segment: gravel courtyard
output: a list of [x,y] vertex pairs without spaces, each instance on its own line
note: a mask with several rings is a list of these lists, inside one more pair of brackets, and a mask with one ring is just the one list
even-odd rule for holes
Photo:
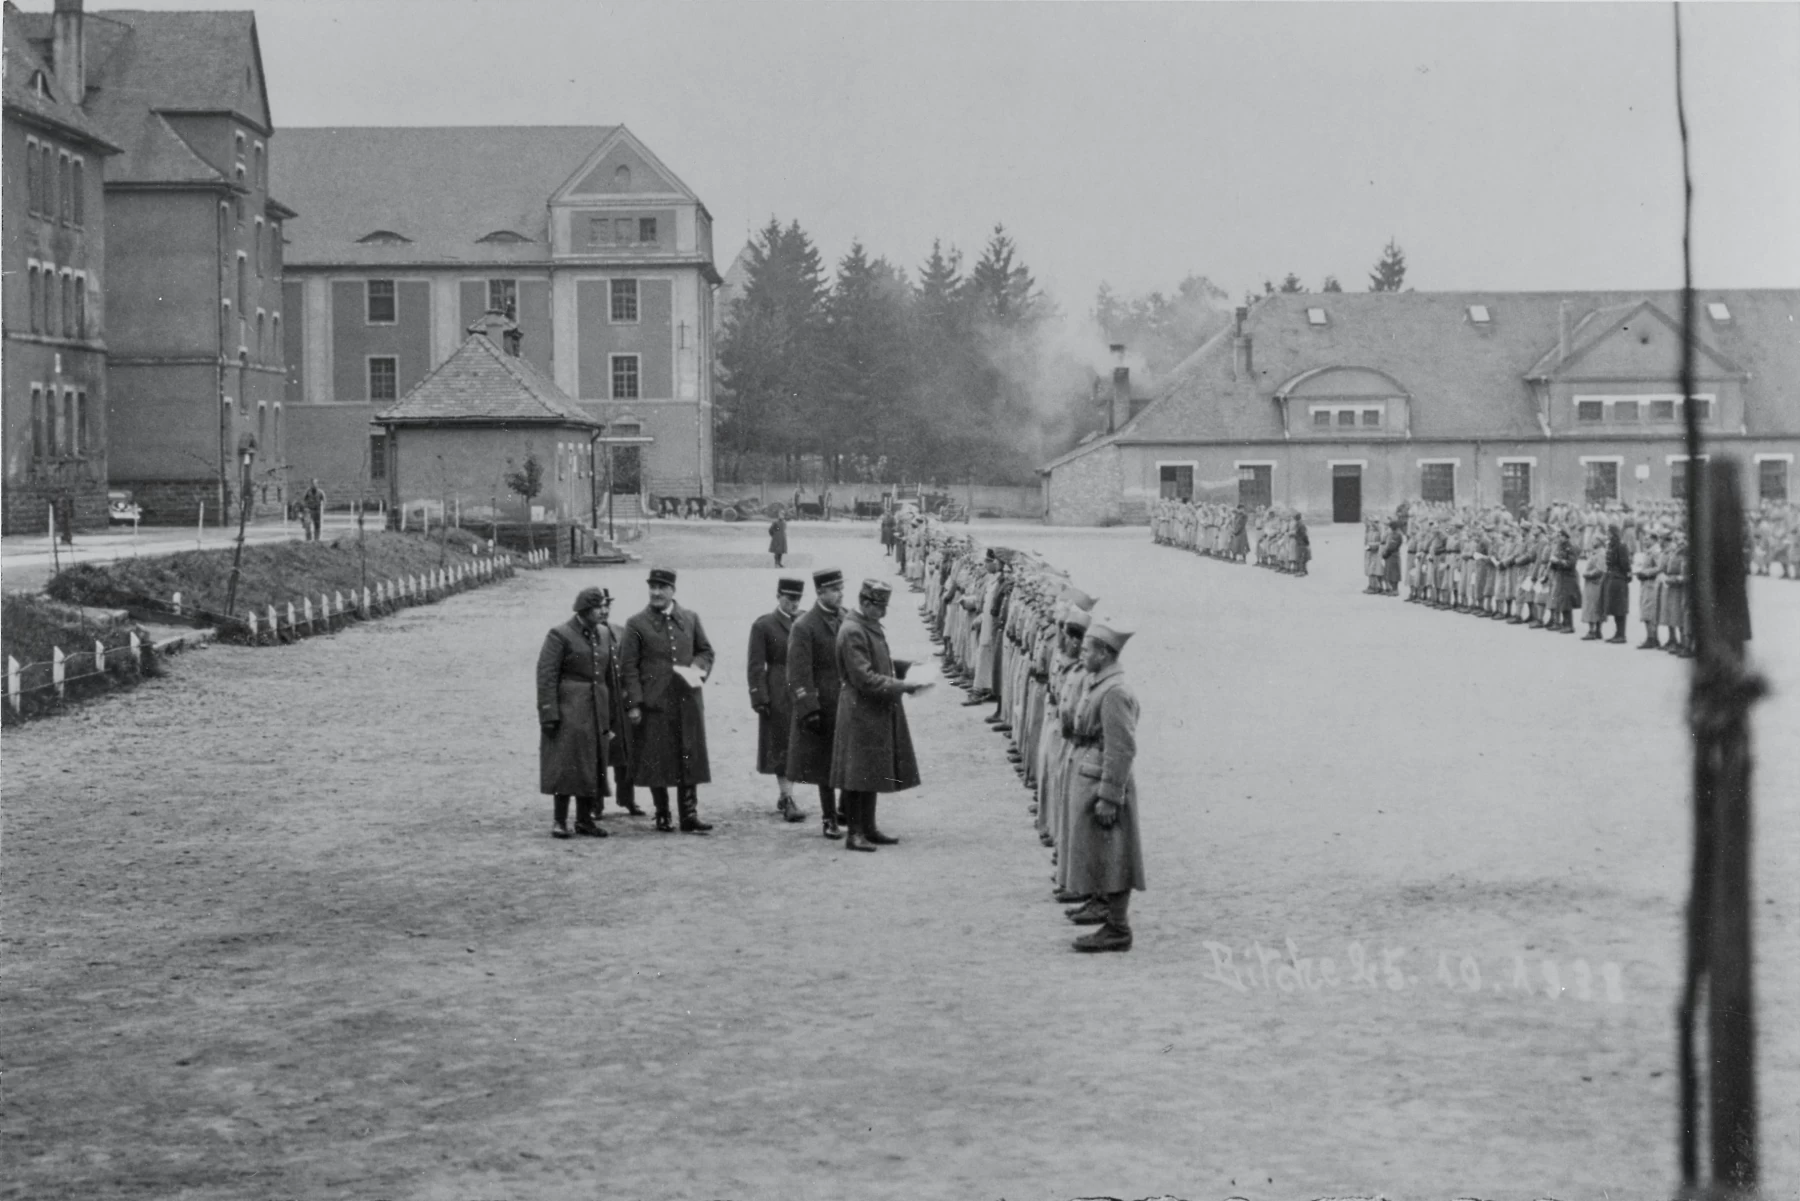
[[[1681,661],[1360,596],[1360,529],[1319,531],[1315,574],[1299,580],[1152,546],[1145,531],[977,527],[987,540],[1039,550],[1141,630],[1123,659],[1143,706],[1139,767],[1150,889],[1132,906],[1137,948],[1124,956],[1075,956],[1003,744],[943,687],[908,702],[926,784],[881,808],[901,846],[856,856],[773,814],[774,784],[752,774],[755,728],[742,677],[746,631],[775,591],[760,528],[658,526],[633,567],[535,573],[357,629],[271,651],[217,646],[178,659],[164,680],[5,735],[2,1197],[261,1199],[821,1198],[1319,1197],[1648,1198],[1674,1195],[1674,1012],[1689,839]],[[550,840],[548,798],[538,797],[531,669],[543,635],[582,584],[606,584],[634,612],[651,561],[681,569],[679,600],[700,613],[720,655],[707,709],[716,783],[700,791],[712,837],[665,836],[609,810],[609,840]],[[1757,713],[1757,926],[1765,1180],[1770,1198],[1800,1196],[1800,737],[1800,584],[1752,580],[1757,660],[1776,688]],[[836,564],[851,578],[890,573],[869,526],[791,526],[793,575]],[[904,590],[888,622],[897,655],[930,646]]]

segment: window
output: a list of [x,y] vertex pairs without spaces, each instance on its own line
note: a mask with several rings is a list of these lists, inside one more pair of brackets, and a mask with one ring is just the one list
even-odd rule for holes
[[34,383],[31,387],[31,437],[32,459],[41,461],[49,457],[49,423],[42,386]]
[[61,278],[52,268],[45,268],[45,333],[58,337],[62,332],[59,326],[62,311],[63,293]]
[[639,320],[638,299],[638,281],[634,279],[615,279],[610,282],[610,317],[613,322],[635,323]]
[[75,320],[75,303],[76,288],[73,274],[65,270],[62,274],[61,282],[62,294],[62,309],[60,317],[62,333],[67,337],[77,337],[78,332]]
[[1728,322],[1732,319],[1731,314],[1726,304],[1722,302],[1709,302],[1706,306],[1709,315],[1715,322],[1722,323]]
[[1594,504],[1617,501],[1619,465],[1618,460],[1586,460],[1584,464],[1585,479],[1584,494],[1587,503]]
[[34,138],[28,138],[26,145],[26,159],[28,210],[33,216],[42,211],[43,187],[38,156],[38,141]]
[[87,393],[83,390],[75,392],[74,403],[75,418],[74,425],[75,453],[79,456],[85,456],[90,445],[88,419]]
[[1337,426],[1342,427],[1354,427],[1357,422],[1357,411],[1353,409],[1342,409],[1337,412]]
[[1194,467],[1190,465],[1164,464],[1159,466],[1159,493],[1161,498],[1188,501],[1192,499],[1194,490]]
[[1237,467],[1239,503],[1247,509],[1268,508],[1272,502],[1272,477],[1273,465],[1266,463],[1239,463]]
[[73,159],[72,178],[72,202],[73,224],[77,227],[82,227],[85,222],[85,173],[84,160],[77,156]]
[[64,458],[74,457],[75,452],[75,392],[71,389],[64,389],[58,416],[58,456]]
[[72,163],[69,155],[62,153],[59,157],[59,189],[60,201],[59,218],[65,224],[73,224],[73,216]]
[[265,313],[260,309],[256,316],[255,353],[258,362],[262,362],[266,357],[265,328]]
[[369,445],[370,475],[372,480],[384,480],[387,476],[387,438],[385,432],[370,434]]
[[264,273],[264,220],[259,216],[255,219],[254,232],[254,256],[256,273],[260,278]]
[[1775,458],[1763,458],[1757,464],[1758,486],[1758,497],[1760,501],[1783,503],[1788,502],[1788,460]]
[[239,250],[236,260],[236,304],[240,313],[246,312],[248,307],[248,298],[247,273],[248,261],[245,253]]
[[517,308],[517,281],[513,279],[489,279],[488,284],[488,296],[487,307],[489,311],[506,313],[510,316],[516,316]]
[[1361,411],[1361,424],[1365,427],[1378,427],[1382,425],[1383,412],[1379,409],[1366,409]]
[[1689,402],[1692,406],[1697,422],[1705,422],[1710,421],[1712,417],[1713,403],[1711,399],[1705,398],[1694,398]]
[[614,241],[620,245],[630,245],[634,240],[635,224],[632,218],[617,218],[614,222]]
[[[1672,456],[1669,461],[1670,477],[1670,499],[1675,500],[1685,500],[1688,495],[1689,459],[1685,456]],[[1701,461],[1704,466],[1707,456],[1702,456]]]
[[53,218],[57,207],[56,184],[52,147],[46,145],[40,145],[40,174],[42,182],[42,190],[40,214],[47,218]]
[[374,401],[397,399],[397,359],[391,356],[377,356],[368,358],[369,400]]
[[619,400],[639,398],[639,356],[635,354],[619,354],[611,356],[612,380],[612,399]]
[[1576,402],[1576,417],[1579,422],[1601,422],[1604,417],[1604,402],[1599,400],[1581,400]]
[[41,301],[43,282],[39,266],[35,263],[29,263],[28,271],[29,328],[32,333],[41,333]]
[[256,141],[253,146],[255,171],[252,178],[256,185],[261,186],[266,184],[265,148],[262,142]]
[[1613,411],[1613,420],[1617,422],[1638,422],[1640,404],[1635,400],[1614,402]]
[[632,178],[629,166],[621,164],[614,169],[614,187],[618,190],[629,190]]
[[271,348],[278,363],[285,364],[285,346],[282,339],[281,315],[277,313],[272,315],[271,324]]
[[77,273],[74,277],[74,322],[71,332],[75,338],[85,338],[87,281],[86,273]]
[[410,244],[412,240],[394,231],[382,229],[370,232],[358,239],[358,244],[381,245],[401,245]]
[[650,217],[638,219],[638,242],[646,244],[653,244],[657,242],[657,218]]
[[397,322],[397,304],[395,282],[390,279],[371,279],[366,283],[366,321],[370,324],[391,324]]
[[244,224],[244,208],[242,196],[234,195],[231,201],[232,205],[234,228],[241,229]]
[[1443,503],[1455,503],[1455,462],[1420,463],[1421,499],[1426,502]]
[[1675,402],[1672,398],[1666,400],[1653,400],[1649,402],[1649,421],[1675,421]]
[[1332,410],[1321,408],[1313,410],[1313,426],[1328,428],[1332,425]]
[[1488,324],[1491,320],[1488,308],[1484,305],[1469,305],[1468,312],[1471,322],[1478,325]]
[[1307,316],[1309,324],[1316,327],[1321,327],[1328,324],[1327,312],[1322,308],[1307,308]]
[[588,240],[591,245],[603,245],[611,242],[611,223],[610,218],[589,216],[589,233]]

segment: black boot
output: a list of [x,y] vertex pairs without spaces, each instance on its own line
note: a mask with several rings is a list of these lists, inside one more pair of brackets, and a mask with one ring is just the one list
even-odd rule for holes
[[827,785],[819,785],[819,791],[823,824],[822,836],[828,839],[838,839],[844,837],[844,832],[840,825],[840,817],[833,790]]
[[680,814],[680,829],[682,833],[707,834],[714,828],[711,824],[703,822],[699,819],[697,812],[697,789],[693,786],[682,786],[678,792],[678,803]]
[[668,791],[666,787],[653,787],[650,789],[654,811],[654,827],[657,832],[674,832],[674,824],[669,805]]
[[552,836],[561,839],[572,837],[568,824],[569,797],[565,795],[553,795],[553,823]]
[[880,831],[877,825],[876,814],[879,793],[864,793],[862,800],[862,817],[863,833],[868,842],[876,846],[895,845],[901,842],[898,838],[886,835]]
[[588,837],[608,837],[608,832],[597,823],[597,798],[578,796],[576,800],[576,811],[575,834]]
[[848,851],[871,852],[877,850],[865,837],[866,794],[847,792],[840,793],[840,803],[845,823],[845,837],[844,848]]

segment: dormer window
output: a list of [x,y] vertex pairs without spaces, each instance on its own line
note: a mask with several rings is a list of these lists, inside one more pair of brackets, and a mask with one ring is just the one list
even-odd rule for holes
[[371,232],[358,239],[358,244],[373,245],[401,245],[410,244],[410,239],[394,231],[384,229]]
[[1486,325],[1490,323],[1491,319],[1487,305],[1469,305],[1468,310],[1469,319],[1472,323],[1478,325]]
[[514,244],[531,242],[531,239],[515,231],[507,229],[498,229],[487,234],[476,240],[480,243],[499,244]]
[[1733,319],[1726,303],[1714,301],[1706,304],[1707,311],[1712,320],[1717,323],[1728,323]]
[[1307,318],[1310,325],[1316,327],[1322,327],[1328,325],[1328,318],[1326,312],[1323,308],[1307,308]]
[[631,168],[627,165],[621,164],[615,168],[613,179],[615,190],[630,190],[632,179]]

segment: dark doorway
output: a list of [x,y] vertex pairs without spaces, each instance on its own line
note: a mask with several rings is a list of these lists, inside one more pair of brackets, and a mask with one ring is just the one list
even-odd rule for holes
[[[615,445],[610,448],[612,474],[610,490],[613,494],[639,494],[642,490],[642,472],[641,447],[634,445]],[[614,423],[609,432],[612,436],[625,437],[634,437],[641,435],[641,425],[633,423]]]
[[1172,499],[1182,501],[1192,501],[1194,486],[1194,468],[1189,465],[1162,465],[1160,469],[1159,494],[1162,499]]
[[1506,462],[1501,464],[1502,506],[1517,518],[1531,505],[1531,464],[1524,462]]
[[1246,509],[1267,508],[1272,504],[1272,465],[1240,465],[1239,472],[1239,501]]
[[1362,468],[1355,464],[1335,464],[1333,468],[1332,486],[1333,510],[1333,522],[1338,523],[1359,523],[1362,518]]

